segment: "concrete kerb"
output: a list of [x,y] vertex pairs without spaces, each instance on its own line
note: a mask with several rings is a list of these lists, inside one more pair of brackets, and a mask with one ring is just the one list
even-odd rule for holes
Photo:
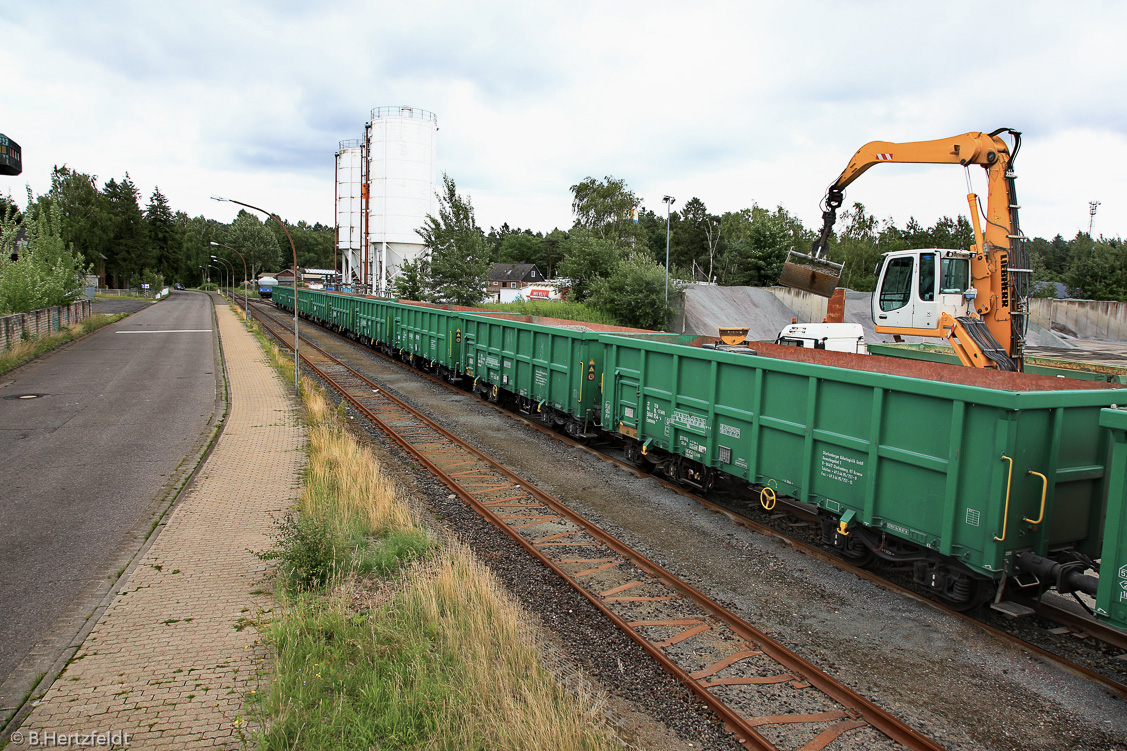
[[218,367],[215,372],[216,392],[210,431],[204,431],[191,452],[154,497],[156,512],[137,522],[110,557],[119,568],[116,577],[96,582],[88,588],[67,613],[59,617],[44,638],[18,666],[0,688],[0,696],[22,697],[15,706],[0,707],[0,743],[6,742],[35,706],[35,702],[49,691],[130,577],[160,533],[170,512],[191,486],[212,452],[225,426],[229,408],[229,382],[216,313],[212,306],[212,318]]

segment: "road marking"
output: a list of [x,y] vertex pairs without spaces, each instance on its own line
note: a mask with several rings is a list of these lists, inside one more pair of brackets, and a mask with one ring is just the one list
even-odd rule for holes
[[211,333],[212,329],[198,329],[194,330],[135,330],[117,331],[116,334],[146,334],[169,333]]

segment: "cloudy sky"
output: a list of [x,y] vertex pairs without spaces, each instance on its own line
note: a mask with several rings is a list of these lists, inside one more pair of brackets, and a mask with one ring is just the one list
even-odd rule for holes
[[[46,192],[52,165],[66,165],[104,180],[130,174],[146,200],[157,185],[176,209],[229,222],[238,207],[208,200],[215,193],[269,208],[288,219],[333,223],[333,157],[341,140],[360,138],[375,106],[410,105],[438,114],[438,165],[471,197],[483,228],[502,224],[544,231],[571,225],[569,186],[589,176],[624,178],[646,207],[662,212],[661,196],[700,197],[712,212],[782,205],[813,227],[820,223],[819,200],[857,148],[870,140],[916,141],[1009,126],[1025,133],[1016,167],[1023,228],[1028,235],[1071,237],[1089,224],[1089,201],[1101,200],[1093,233],[1127,237],[1127,65],[1124,61],[1127,3],[1117,2],[745,2],[595,2],[299,1],[10,0],[0,14],[0,131],[23,146],[24,175],[0,178],[0,191],[24,202],[25,187]],[[965,170],[952,166],[879,165],[851,186],[845,198],[899,224],[967,213]],[[983,171],[972,169],[975,190],[985,191]]]

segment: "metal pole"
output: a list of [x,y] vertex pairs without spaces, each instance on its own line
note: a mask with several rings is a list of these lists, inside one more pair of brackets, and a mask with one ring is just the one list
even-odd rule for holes
[[670,236],[670,213],[672,205],[676,199],[667,195],[662,198],[667,207],[667,239],[666,248],[665,271],[665,301],[668,306],[669,268]]
[[296,248],[286,226],[276,215],[261,208],[239,201],[216,196],[212,196],[213,200],[230,202],[258,211],[271,217],[283,230],[291,246],[293,257],[293,282],[294,304],[294,342],[295,394],[300,395],[299,381],[300,375],[298,318],[298,289]]
[[[233,284],[234,268],[232,264],[226,259],[218,257],[213,255],[211,257],[213,260],[220,261],[227,265],[230,269],[228,279],[230,280],[228,286],[228,290]],[[237,298],[236,300],[236,306],[237,304]]]
[[249,330],[249,310],[246,285],[248,274],[245,258],[237,249],[214,241],[210,241],[210,246],[222,247],[236,253],[240,258],[244,267],[244,278],[242,286],[244,291],[244,317],[246,326]]

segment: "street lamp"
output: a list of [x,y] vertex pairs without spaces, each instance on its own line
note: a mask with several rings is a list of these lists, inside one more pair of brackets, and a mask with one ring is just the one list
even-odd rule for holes
[[226,259],[211,255],[211,259],[219,262],[223,262],[228,267],[230,267],[230,270],[228,278],[230,282],[227,287],[229,288],[233,285],[234,269],[233,265]]
[[283,222],[274,214],[263,209],[237,200],[216,196],[211,196],[212,200],[234,203],[268,215],[281,226],[290,243],[293,256],[294,329],[294,357],[295,379],[295,393],[300,397],[299,380],[300,375],[299,358],[298,313],[297,261],[296,249],[291,236]]
[[662,200],[667,206],[667,239],[666,250],[665,273],[665,301],[668,306],[669,268],[670,229],[670,213],[672,204],[677,200],[669,195],[665,195]]
[[223,278],[227,270],[217,265],[213,265],[209,264],[207,266],[208,269],[214,269],[220,272],[218,279],[219,283],[223,283]]
[[244,290],[244,318],[249,329],[249,311],[247,299],[247,289],[246,289],[248,278],[247,269],[245,259],[239,251],[230,246],[211,241],[210,244],[212,246],[225,248],[234,252],[239,256],[243,263],[244,269],[244,277],[242,286]]

